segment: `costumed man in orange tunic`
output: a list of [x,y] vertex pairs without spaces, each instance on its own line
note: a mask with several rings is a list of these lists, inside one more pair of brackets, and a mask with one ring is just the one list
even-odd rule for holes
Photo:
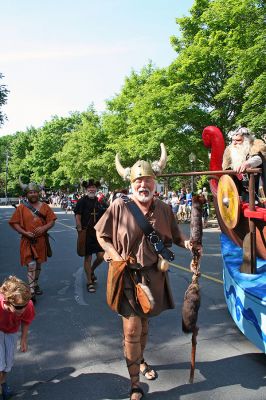
[[43,293],[38,284],[38,280],[41,272],[41,264],[47,261],[47,250],[46,237],[48,230],[52,228],[57,218],[52,210],[46,203],[39,201],[39,193],[41,189],[36,183],[32,182],[27,185],[23,184],[20,179],[20,184],[24,191],[25,191],[26,197],[16,209],[9,222],[10,226],[16,230],[21,235],[20,250],[20,255],[21,265],[27,267],[27,274],[33,302],[37,302],[35,295],[40,295]]
[[[148,318],[158,315],[165,310],[174,308],[174,304],[167,272],[165,267],[166,261],[159,256],[152,244],[153,239],[157,237],[165,254],[172,253],[168,248],[174,243],[181,247],[192,250],[192,244],[183,234],[180,230],[174,215],[170,207],[154,196],[156,188],[155,174],[160,173],[165,166],[167,157],[165,147],[161,143],[161,159],[157,162],[151,163],[141,160],[136,162],[131,169],[122,167],[117,154],[116,159],[116,167],[118,172],[123,178],[131,181],[132,195],[130,199],[121,197],[112,202],[108,209],[95,226],[99,243],[105,252],[105,259],[111,261],[118,261],[128,260],[123,277],[123,290],[117,311],[122,316],[124,340],[124,353],[131,382],[130,400],[140,400],[144,395],[139,380],[140,372],[148,380],[155,380],[158,374],[144,359],[144,354],[148,333]],[[128,200],[138,206],[140,215],[149,222],[156,233],[152,240],[145,234],[128,206]],[[148,313],[144,312],[136,298],[136,286],[137,281],[143,285],[153,307]]]

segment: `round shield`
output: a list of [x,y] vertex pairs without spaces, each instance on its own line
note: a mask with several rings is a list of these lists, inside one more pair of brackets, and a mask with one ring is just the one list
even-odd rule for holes
[[233,179],[228,175],[223,175],[219,180],[218,184],[217,193],[217,198],[219,210],[224,223],[227,227],[227,228],[231,229],[235,228],[239,221],[240,213],[240,205],[239,194],[236,186]]

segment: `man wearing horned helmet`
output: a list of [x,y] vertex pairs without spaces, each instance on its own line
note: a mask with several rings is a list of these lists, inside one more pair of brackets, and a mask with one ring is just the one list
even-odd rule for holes
[[[249,168],[265,167],[266,151],[266,145],[263,140],[254,138],[248,129],[244,127],[237,128],[237,130],[230,132],[229,136],[231,137],[232,143],[226,147],[223,157],[223,162],[222,167],[224,170],[231,169],[240,174],[235,180],[240,193],[246,197],[248,192],[248,181],[246,177],[243,173]],[[259,179],[260,178],[257,174],[255,177],[256,185],[256,189],[258,189]],[[264,181],[263,186],[265,191],[265,172],[263,173]]]
[[[130,180],[132,191],[131,199],[125,198],[117,198],[110,206],[95,227],[99,243],[105,252],[105,257],[109,262],[127,260],[127,264],[124,270],[123,281],[123,290],[117,311],[122,316],[124,340],[124,353],[131,382],[130,400],[140,400],[144,394],[140,386],[139,377],[140,372],[147,380],[153,380],[157,378],[157,372],[144,360],[144,350],[146,345],[148,333],[148,322],[149,318],[160,314],[164,310],[174,308],[174,303],[165,266],[166,262],[156,251],[152,244],[152,240],[148,238],[136,221],[135,216],[128,206],[128,202],[137,206],[140,212],[151,225],[163,249],[172,254],[169,249],[173,242],[181,247],[192,248],[191,244],[181,232],[170,207],[154,196],[156,186],[155,175],[161,172],[165,166],[167,157],[165,147],[161,143],[161,156],[160,160],[151,164],[142,160],[137,161],[132,168],[123,168],[117,154],[116,159],[116,167],[119,174],[125,179]],[[147,314],[141,307],[136,298],[135,285],[139,283],[143,284],[153,307]]]
[[48,230],[52,228],[57,218],[49,206],[45,203],[40,201],[39,198],[41,187],[32,181],[27,185],[23,184],[19,178],[20,184],[26,195],[26,200],[22,201],[20,205],[16,209],[8,223],[21,235],[20,252],[21,265],[27,267],[27,274],[33,302],[37,302],[35,295],[40,295],[43,293],[39,286],[38,282],[41,270],[41,264],[47,260],[47,250],[46,237]]

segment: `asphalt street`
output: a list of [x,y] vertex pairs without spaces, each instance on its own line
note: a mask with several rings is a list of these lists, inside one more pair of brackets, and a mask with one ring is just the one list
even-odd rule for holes
[[[76,253],[76,232],[73,214],[65,214],[61,209],[55,209],[58,220],[51,233],[55,240],[52,244],[54,255],[43,267],[40,282],[44,294],[38,297],[36,308],[36,317],[30,328],[29,339],[29,349],[27,353],[17,352],[15,364],[8,381],[17,394],[14,399],[31,400],[118,400],[128,399],[129,381],[122,350],[122,339],[121,318],[110,310],[106,304],[105,295],[107,264],[103,264],[95,271],[98,278],[97,290],[95,294],[87,293],[81,258]],[[204,230],[204,253],[201,264],[202,276],[200,280],[201,288],[201,307],[199,313],[199,330],[194,384],[188,384],[190,365],[191,335],[182,334],[181,323],[181,309],[185,291],[191,280],[191,274],[188,269],[191,258],[188,251],[174,247],[176,258],[170,269],[170,279],[176,305],[175,310],[169,310],[150,320],[150,333],[145,358],[158,372],[158,380],[148,381],[142,377],[145,399],[154,400],[266,400],[266,356],[250,343],[235,326],[228,312],[224,299],[222,280],[222,263],[219,244],[219,229],[212,227]],[[8,226],[8,220],[15,209],[3,207],[0,210],[1,264],[0,281],[13,273],[26,281],[26,271],[19,265],[19,235]],[[189,225],[184,224],[180,227],[188,233]]]

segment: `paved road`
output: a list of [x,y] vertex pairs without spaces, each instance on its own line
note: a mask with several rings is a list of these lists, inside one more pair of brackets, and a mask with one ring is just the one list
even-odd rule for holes
[[[15,365],[8,382],[19,392],[15,398],[26,400],[103,400],[128,399],[129,381],[122,353],[121,319],[108,308],[105,301],[105,290],[107,266],[103,264],[97,272],[98,286],[96,294],[90,294],[86,292],[81,258],[75,254],[76,233],[73,215],[66,215],[57,209],[58,222],[51,232],[56,241],[54,246],[54,255],[44,267],[41,278],[41,285],[44,290],[44,295],[39,297],[36,308],[37,316],[31,327],[29,341],[29,350],[27,354],[18,353]],[[202,301],[199,317],[199,330],[195,379],[193,386],[188,383],[190,360],[190,335],[186,336],[182,333],[180,312],[184,294],[192,276],[186,269],[190,261],[185,250],[175,248],[176,258],[176,266],[171,267],[170,276],[176,304],[176,309],[164,313],[150,321],[150,336],[145,358],[158,370],[159,378],[154,382],[143,381],[143,386],[148,400],[240,400],[266,400],[265,377],[266,373],[265,355],[248,342],[235,326],[227,310],[224,300],[222,282],[222,266],[219,248],[219,230],[214,228],[204,230],[204,242],[205,248],[202,263],[201,293]],[[25,271],[19,265],[19,236],[6,224],[13,211],[11,208],[0,208],[1,260],[0,281],[11,273],[25,279]],[[188,231],[188,225],[183,225],[184,230]]]

